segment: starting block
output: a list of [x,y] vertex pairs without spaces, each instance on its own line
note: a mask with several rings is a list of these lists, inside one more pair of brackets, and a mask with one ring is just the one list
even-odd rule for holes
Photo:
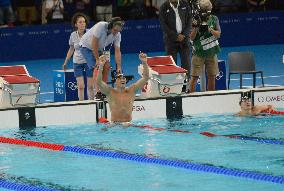
[[[159,56],[155,57],[148,57],[147,59],[147,63],[149,67],[149,76],[150,78],[147,83],[143,88],[140,94],[144,97],[151,97],[172,96],[176,96],[181,94],[184,83],[187,73],[187,70],[184,69],[176,65],[176,64],[171,56]],[[143,65],[141,63],[138,67],[138,73],[142,76],[143,69]]]
[[23,65],[19,65],[15,66],[4,66],[0,67],[0,108],[6,108],[20,106],[34,105],[38,102],[37,100],[39,92],[39,87],[40,81],[37,79],[30,76],[25,66]]

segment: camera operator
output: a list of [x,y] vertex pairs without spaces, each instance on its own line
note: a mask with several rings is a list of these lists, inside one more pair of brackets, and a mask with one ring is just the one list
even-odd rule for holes
[[193,49],[192,64],[190,86],[190,92],[195,92],[196,83],[201,73],[201,69],[205,65],[207,73],[208,80],[207,87],[209,91],[215,91],[215,77],[219,72],[217,55],[221,50],[218,42],[218,38],[220,38],[221,32],[220,26],[219,24],[219,20],[217,16],[211,14],[212,7],[212,3],[208,0],[200,0],[199,5],[200,9],[198,10],[198,14],[194,16],[192,23],[193,28],[189,36],[191,41],[193,41]]

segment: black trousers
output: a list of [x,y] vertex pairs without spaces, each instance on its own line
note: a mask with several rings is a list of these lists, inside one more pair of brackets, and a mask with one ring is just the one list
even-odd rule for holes
[[177,55],[179,52],[181,63],[181,67],[187,70],[188,72],[188,77],[190,74],[190,69],[191,65],[190,60],[190,47],[189,43],[181,43],[175,42],[171,43],[165,42],[165,47],[166,53],[167,55],[171,55],[176,63],[177,63]]

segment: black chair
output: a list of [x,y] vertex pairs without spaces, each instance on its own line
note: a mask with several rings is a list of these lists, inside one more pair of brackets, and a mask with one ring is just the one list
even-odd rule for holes
[[253,76],[253,88],[255,88],[256,84],[256,74],[258,73],[261,75],[262,85],[264,88],[263,72],[261,71],[256,71],[256,67],[254,58],[254,54],[251,52],[230,52],[228,56],[229,71],[228,82],[228,89],[230,89],[230,79],[231,75],[236,74],[240,74],[240,89],[242,89],[242,78],[243,74],[252,74]]

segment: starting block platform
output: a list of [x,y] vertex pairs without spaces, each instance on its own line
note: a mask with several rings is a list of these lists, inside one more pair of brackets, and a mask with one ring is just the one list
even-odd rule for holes
[[[150,78],[147,83],[143,88],[140,94],[144,97],[151,97],[172,96],[176,96],[181,94],[182,92],[183,85],[185,85],[184,81],[185,81],[187,73],[187,70],[184,69],[176,65],[175,61],[173,60],[172,56],[159,56],[155,57],[148,57],[147,59],[147,63],[149,67],[149,76]],[[142,77],[143,70],[143,66],[141,63],[138,67],[138,72]]]
[[35,105],[37,102],[37,97],[39,93],[39,88],[40,82],[39,80],[35,78],[30,76],[25,66],[26,65],[18,65],[16,66],[4,66],[0,67],[0,108],[6,108],[20,106]]

